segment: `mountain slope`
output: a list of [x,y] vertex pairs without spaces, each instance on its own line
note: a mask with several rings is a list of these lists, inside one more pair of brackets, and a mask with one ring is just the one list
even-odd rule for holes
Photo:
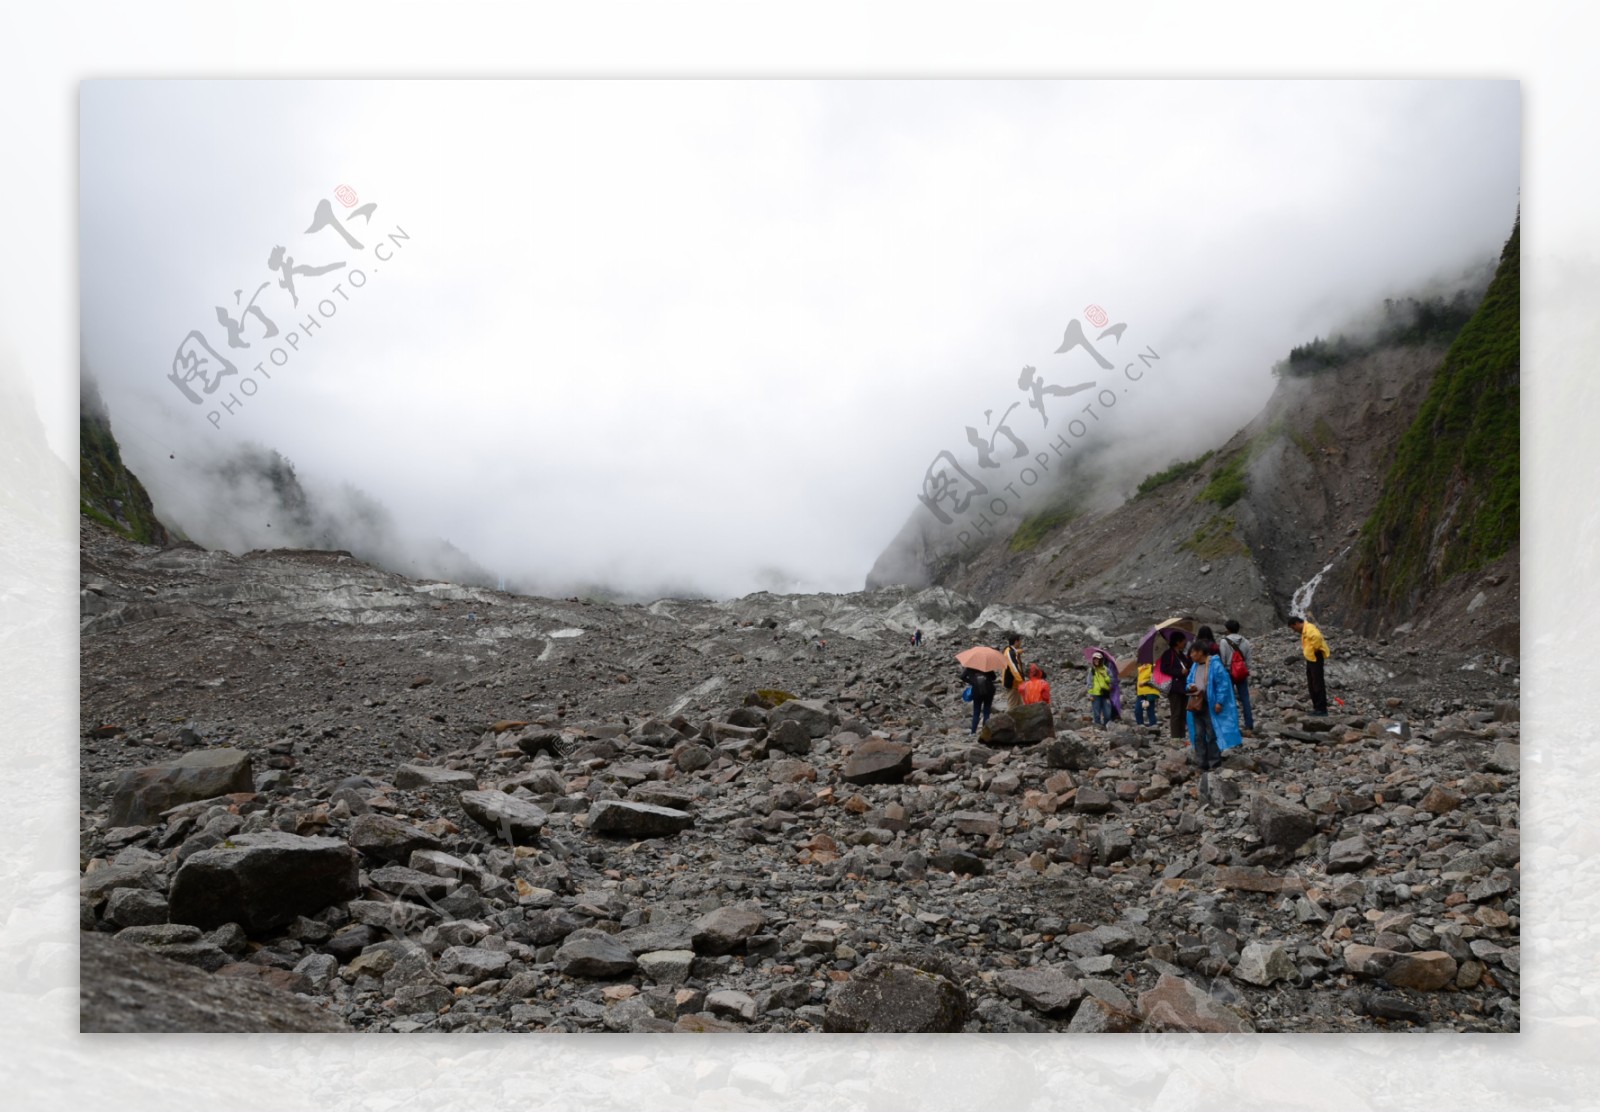
[[[1485,597],[1464,636],[1515,652],[1514,634],[1517,442],[1514,234],[1497,270],[1488,262],[1459,291],[1388,301],[1344,333],[1298,346],[1274,369],[1278,384],[1262,411],[1223,444],[1191,460],[1163,457],[1161,433],[1147,430],[1149,471],[1110,506],[1102,496],[1117,483],[1095,475],[1097,460],[1087,452],[1057,492],[1004,534],[961,549],[920,509],[872,570],[868,586],[933,583],[986,601],[1108,607],[1138,616],[1178,610],[1207,620],[1233,617],[1258,630],[1315,601],[1317,618],[1374,632],[1415,609],[1435,584],[1455,572],[1482,567]],[[1402,508],[1436,508],[1415,526],[1459,538],[1442,547],[1422,546],[1434,575],[1388,587],[1389,610],[1348,591],[1351,570],[1374,539],[1408,556],[1417,545],[1386,522]],[[1447,496],[1429,503],[1414,491],[1417,482],[1441,485]],[[1439,460],[1419,449],[1436,447]]]
[[1353,624],[1373,631],[1407,616],[1451,578],[1476,571],[1506,555],[1518,544],[1520,495],[1520,221],[1504,247],[1497,272],[1480,307],[1455,340],[1415,419],[1398,444],[1377,505],[1361,531],[1357,560],[1338,585]]
[[167,529],[155,514],[150,496],[141,482],[125,465],[107,413],[94,380],[84,368],[80,375],[80,512],[124,537],[144,544],[167,545],[171,539]]

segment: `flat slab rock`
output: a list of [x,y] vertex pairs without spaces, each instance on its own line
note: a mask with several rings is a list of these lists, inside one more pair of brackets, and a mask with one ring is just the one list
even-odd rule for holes
[[346,1032],[352,1030],[335,1014],[295,995],[249,979],[219,977],[162,957],[141,945],[97,933],[80,934],[80,1032],[229,1033],[262,1032],[301,1033]]
[[496,790],[462,792],[460,799],[461,805],[466,814],[490,833],[511,844],[520,844],[535,841],[548,822],[548,815],[543,809],[532,803]]
[[590,830],[598,833],[617,834],[635,837],[659,837],[673,835],[694,826],[694,816],[681,810],[644,803],[624,801],[602,801],[596,803],[588,814],[587,825]]
[[408,764],[400,766],[395,775],[394,783],[397,788],[405,790],[436,788],[447,788],[471,790],[477,788],[477,777],[469,771],[449,769]]

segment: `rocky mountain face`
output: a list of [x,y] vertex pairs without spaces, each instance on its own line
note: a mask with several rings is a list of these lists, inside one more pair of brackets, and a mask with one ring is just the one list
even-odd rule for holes
[[142,483],[125,465],[97,386],[86,370],[80,377],[80,513],[132,540],[147,544],[163,545],[171,540],[166,528],[156,516],[151,499]]
[[[1489,601],[1489,592],[1516,597],[1520,527],[1520,224],[1505,245],[1496,274],[1479,309],[1454,341],[1416,416],[1395,448],[1378,503],[1362,529],[1355,559],[1335,571],[1330,585],[1345,623],[1371,632],[1402,623],[1420,628],[1460,615],[1459,598],[1470,597],[1465,607],[1474,612]],[[1487,633],[1490,641],[1514,647],[1519,629],[1514,610]]]
[[1054,494],[1028,516],[964,545],[923,506],[869,574],[868,584],[938,584],[983,600],[1048,601],[1069,608],[1104,606],[1152,620],[1176,612],[1218,624],[1227,616],[1262,630],[1306,606],[1325,625],[1353,627],[1368,635],[1518,651],[1520,582],[1517,542],[1517,237],[1515,232],[1485,295],[1388,302],[1357,338],[1338,336],[1297,347],[1279,367],[1276,389],[1264,409],[1217,449],[1189,461],[1169,461],[1153,435],[1149,473],[1129,499],[1096,499],[1093,456],[1084,456]]
[[[283,550],[242,555],[138,545],[86,519],[82,529],[81,913],[84,1030],[665,1031],[1516,1031],[1520,1025],[1519,717],[1514,660],[1334,635],[1330,718],[1307,715],[1300,655],[1290,633],[1269,627],[1254,640],[1255,731],[1219,770],[1201,776],[1164,728],[1089,725],[1080,650],[1091,641],[1126,654],[1143,628],[1124,604],[983,604],[948,588],[624,606],[526,597],[385,573],[344,553]],[[1048,670],[1055,701],[972,734],[951,654],[1020,628],[1026,657]],[[125,1009],[126,983],[148,1007]]]

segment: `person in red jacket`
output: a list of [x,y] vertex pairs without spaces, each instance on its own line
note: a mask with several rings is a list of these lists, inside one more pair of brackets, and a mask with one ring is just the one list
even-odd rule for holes
[[1037,664],[1028,665],[1029,679],[1023,682],[1019,689],[1024,705],[1039,703],[1049,704],[1051,700],[1051,692],[1043,671]]

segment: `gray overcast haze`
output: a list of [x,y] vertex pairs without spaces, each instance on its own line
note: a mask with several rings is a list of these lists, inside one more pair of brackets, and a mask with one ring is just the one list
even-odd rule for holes
[[[81,323],[84,359],[98,379],[126,457],[166,517],[206,545],[270,545],[246,506],[221,505],[199,479],[206,461],[249,441],[281,451],[310,486],[354,485],[388,506],[417,536],[446,538],[492,571],[551,590],[596,583],[633,591],[853,590],[914,509],[924,472],[940,449],[964,450],[964,429],[1020,400],[1018,369],[1032,363],[1049,377],[1065,325],[1096,303],[1163,359],[1106,435],[1148,439],[1152,469],[1221,441],[1254,415],[1272,391],[1272,363],[1383,299],[1454,277],[1498,251],[1515,219],[1520,175],[1520,98],[1516,82],[88,82],[81,87]],[[241,369],[205,405],[191,406],[167,378],[179,343],[195,328]],[[341,283],[348,297],[268,380],[249,371]],[[270,341],[245,317],[246,350],[229,350],[215,311],[266,282],[256,303],[281,331]],[[345,260],[342,271],[297,277],[298,309],[266,263],[279,244],[303,267]],[[205,416],[252,375],[258,390],[215,428]],[[323,198],[363,248],[349,248],[332,228],[306,232]],[[367,222],[333,196],[341,183],[375,206]]]

